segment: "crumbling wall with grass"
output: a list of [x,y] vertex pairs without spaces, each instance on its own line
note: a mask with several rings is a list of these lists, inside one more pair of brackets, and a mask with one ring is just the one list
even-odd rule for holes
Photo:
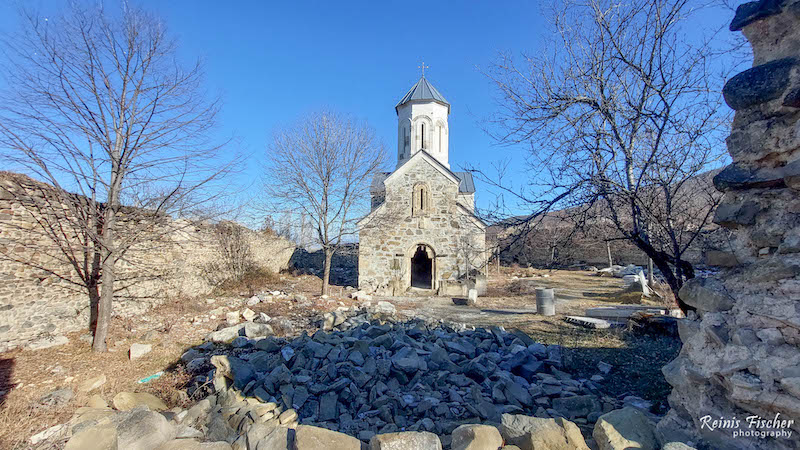
[[[48,340],[65,333],[89,328],[91,312],[87,290],[74,265],[90,264],[80,256],[82,244],[80,233],[66,225],[59,232],[59,237],[70,244],[65,246],[54,242],[53,219],[49,217],[50,231],[43,231],[44,217],[55,206],[47,201],[47,194],[53,187],[19,174],[0,172],[0,351]],[[294,244],[269,232],[257,232],[236,224],[218,225],[180,220],[154,215],[152,227],[135,226],[136,231],[146,230],[150,235],[138,241],[117,265],[118,273],[113,314],[124,316],[139,314],[168,297],[193,297],[210,293],[217,285],[232,278],[276,273],[286,268],[295,248]],[[246,265],[242,266],[221,263],[237,257],[228,252],[219,230],[224,225],[235,231],[246,248]],[[126,221],[124,213],[119,226],[121,240],[126,237]],[[68,197],[77,202],[87,202],[86,198],[75,195]],[[64,249],[70,249],[74,254],[65,256]],[[136,214],[137,220],[141,220],[142,214]],[[230,273],[235,269],[243,272]]]
[[[670,397],[671,411],[658,425],[663,434],[684,433],[704,440],[713,448],[779,449],[798,448],[800,426],[800,0],[767,1],[763,0],[740,5],[730,27],[732,31],[742,31],[753,48],[754,66],[731,78],[723,90],[726,102],[736,112],[727,145],[733,162],[714,178],[715,186],[725,193],[723,201],[716,211],[715,222],[730,230],[732,238],[717,258],[726,268],[713,277],[692,279],[680,290],[680,297],[698,311],[680,324],[680,335],[683,345],[680,356],[662,369],[666,379],[673,387]],[[749,416],[778,422],[754,426]]]

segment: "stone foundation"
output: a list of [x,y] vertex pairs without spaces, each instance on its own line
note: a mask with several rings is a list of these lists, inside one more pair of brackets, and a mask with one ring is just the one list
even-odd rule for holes
[[[732,230],[732,241],[718,256],[728,266],[715,277],[690,280],[680,292],[681,299],[698,309],[696,316],[680,325],[680,335],[684,345],[679,357],[663,369],[666,379],[674,388],[670,398],[672,410],[658,426],[664,434],[683,433],[688,438],[700,438],[714,448],[771,449],[800,448],[800,252],[800,67],[800,2],[793,0],[762,1],[741,5],[731,26],[732,31],[742,30],[754,49],[754,66],[729,80],[723,91],[726,101],[736,112],[731,133],[726,144],[734,162],[715,177],[715,186],[726,194],[715,215],[715,222]],[[747,425],[749,416],[794,420],[771,428],[752,428]],[[793,432],[792,437],[734,436],[735,430]],[[714,430],[710,420],[738,419]]]

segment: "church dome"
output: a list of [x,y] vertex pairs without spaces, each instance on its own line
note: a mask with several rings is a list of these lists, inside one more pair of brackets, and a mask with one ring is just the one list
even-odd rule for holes
[[414,101],[433,101],[441,104],[447,107],[448,114],[450,110],[450,105],[440,92],[423,76],[405,95],[396,106],[396,111],[404,104]]

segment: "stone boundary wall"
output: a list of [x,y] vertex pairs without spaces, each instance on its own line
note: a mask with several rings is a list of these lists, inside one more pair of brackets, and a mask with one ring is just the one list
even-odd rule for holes
[[[731,243],[717,255],[728,267],[712,277],[691,279],[680,291],[680,297],[698,310],[678,326],[683,346],[679,357],[663,368],[664,377],[674,387],[669,399],[672,409],[658,425],[663,434],[683,433],[694,439],[701,439],[712,448],[739,449],[798,449],[800,428],[800,0],[763,0],[740,5],[730,27],[731,31],[742,31],[752,46],[754,57],[753,67],[731,78],[723,90],[726,102],[736,112],[727,145],[733,162],[714,178],[716,188],[726,193],[715,215],[715,222],[732,231]],[[749,417],[758,417],[774,422],[753,426]],[[728,420],[719,426],[706,422],[719,419]],[[748,434],[735,436],[737,430]]]
[[[88,329],[90,312],[88,295],[79,282],[77,274],[53,240],[44,233],[41,223],[53,206],[47,195],[55,188],[19,174],[0,172],[0,352],[26,345],[36,346],[64,333]],[[118,263],[118,286],[114,306],[114,315],[125,316],[141,313],[151,306],[171,296],[193,297],[209,293],[213,287],[209,280],[224,278],[207,272],[212,261],[219,261],[220,248],[212,225],[153,216],[149,236],[129,251],[124,260]],[[294,250],[294,243],[270,234],[246,230],[246,237],[253,260],[258,267],[275,272],[286,269]],[[80,237],[66,225],[63,234],[74,242]],[[124,214],[120,221],[120,237],[125,238],[126,220]],[[86,198],[74,194],[70,200],[77,202],[88,202]]]

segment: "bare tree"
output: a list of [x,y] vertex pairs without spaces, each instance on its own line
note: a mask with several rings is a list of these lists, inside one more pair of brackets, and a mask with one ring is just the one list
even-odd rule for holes
[[269,168],[265,182],[269,205],[271,209],[285,212],[289,211],[300,214],[308,220],[317,242],[324,250],[324,262],[322,282],[322,293],[327,295],[333,255],[346,237],[354,235],[356,231],[355,222],[368,212],[369,187],[373,176],[381,170],[386,158],[384,146],[378,142],[373,130],[367,125],[338,114],[326,111],[312,114],[286,129],[276,132],[268,150]]
[[[510,192],[535,213],[525,220],[538,220],[547,210],[566,210],[577,227],[599,218],[610,219],[620,237],[633,243],[652,259],[675,294],[687,278],[693,277],[693,267],[681,257],[710,222],[718,197],[701,172],[720,166],[724,153],[723,138],[730,119],[719,92],[725,75],[713,57],[716,52],[707,39],[688,39],[686,27],[697,12],[690,0],[563,0],[549,12],[555,38],[546,44],[547,51],[524,57],[521,64],[509,55],[503,55],[487,73],[501,95],[496,137],[502,144],[523,143],[529,144],[530,190],[510,189],[494,180],[494,185]],[[492,181],[485,173],[478,171],[479,178]]]
[[[200,63],[185,68],[177,61],[176,47],[159,18],[124,3],[117,15],[101,6],[84,7],[74,2],[62,16],[43,19],[32,13],[24,13],[24,30],[3,41],[7,63],[3,68],[10,88],[0,102],[0,136],[4,158],[11,164],[56,187],[52,194],[59,197],[52,202],[70,210],[56,218],[71,232],[49,232],[73,267],[92,300],[97,299],[97,316],[93,345],[94,351],[105,351],[119,262],[129,259],[131,249],[154,238],[153,218],[172,216],[189,217],[196,208],[215,197],[215,183],[232,165],[220,156],[221,146],[213,142],[209,132],[214,126],[219,103],[209,99],[202,88],[203,72]],[[68,190],[81,195],[89,201],[75,202]],[[69,239],[71,233],[79,235],[81,239]]]
[[253,252],[247,234],[249,230],[237,223],[229,221],[222,221],[213,225],[213,235],[219,249],[217,257],[205,268],[208,277],[212,283],[216,285],[227,279],[240,280],[255,267]]

